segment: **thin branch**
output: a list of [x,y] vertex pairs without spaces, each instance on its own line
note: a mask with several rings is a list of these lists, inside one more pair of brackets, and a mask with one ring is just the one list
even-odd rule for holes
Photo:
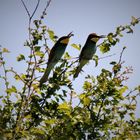
[[[38,0],[38,1],[34,10],[32,14],[31,15],[26,5],[23,0],[21,0],[22,3],[26,11],[29,18],[29,24],[28,22],[29,30],[29,38],[30,44],[29,42],[30,46],[29,44],[30,50],[30,56],[33,56],[31,55],[33,55],[35,63],[34,67],[31,66],[30,63],[31,62],[33,58],[31,57],[29,59],[29,60],[27,68],[27,75],[30,75],[31,77],[31,81],[25,81],[22,93],[21,95],[22,95],[21,101],[18,109],[16,121],[15,127],[13,132],[15,132],[16,132],[16,128],[18,127],[20,131],[22,129],[22,125],[20,124],[22,121],[25,115],[25,112],[29,104],[31,98],[30,98],[33,93],[32,88],[31,90],[34,75],[36,68],[37,64],[37,60],[36,59],[34,47],[32,43],[31,32],[31,23],[32,19],[36,12],[39,6],[40,0]],[[45,12],[49,5],[51,1],[52,0],[49,0],[47,3],[46,8],[45,6],[44,12]],[[27,93],[27,97],[25,99],[24,97],[25,93]],[[14,137],[16,137],[16,133],[14,135]]]
[[123,53],[126,48],[127,47],[123,47],[122,51],[121,51],[119,60],[118,64],[122,63],[121,62]]
[[52,0],[48,0],[46,6],[43,11],[42,14],[41,18],[42,17],[45,15],[46,15],[46,11],[50,4]]
[[114,52],[114,54],[103,57],[100,57],[98,60],[106,58],[111,57],[117,54],[115,54]]
[[24,84],[25,82],[16,71],[12,70],[14,69],[12,68],[9,70],[16,75],[14,76],[18,76],[19,80],[20,79]]
[[30,14],[29,10],[28,10],[26,5],[25,4],[23,0],[21,0],[22,3],[30,19]]
[[[6,69],[4,59],[3,61],[4,58],[1,51],[0,52],[0,58],[2,62],[1,62],[4,72],[4,78],[6,89],[8,89],[8,85],[7,74],[7,70]],[[0,46],[1,48],[1,44]]]
[[44,56],[47,51],[49,55],[50,53],[50,49],[47,45],[47,40],[44,33],[43,36],[44,40],[45,44],[46,49],[45,47],[46,51],[43,56],[44,58]]
[[40,1],[41,0],[38,0],[37,4],[30,18],[30,21],[32,19],[34,15],[38,8]]
[[103,98],[101,104],[96,118],[97,118],[97,122],[98,121],[101,111],[102,108],[104,103],[105,98]]

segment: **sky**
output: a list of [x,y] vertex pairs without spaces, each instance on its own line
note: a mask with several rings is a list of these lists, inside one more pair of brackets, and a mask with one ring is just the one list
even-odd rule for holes
[[[70,39],[70,44],[74,43],[84,45],[87,37],[90,33],[94,32],[100,35],[106,35],[111,32],[114,32],[117,26],[129,24],[131,20],[131,16],[140,17],[140,0],[52,0],[51,4],[48,9],[45,24],[57,34],[60,37],[67,34],[73,30],[74,36]],[[0,44],[1,46],[9,49],[11,53],[9,55],[5,55],[7,62],[7,66],[12,67],[17,71],[21,73],[25,71],[25,65],[16,62],[16,56],[21,53],[25,54],[28,53],[27,49],[23,47],[24,42],[28,37],[28,17],[26,12],[20,0],[0,0]],[[130,78],[127,83],[130,89],[133,89],[135,86],[140,85],[140,62],[139,64],[140,56],[140,23],[133,28],[135,33],[131,34],[124,34],[124,38],[121,38],[120,43],[115,46],[110,50],[112,51],[107,54],[102,55],[98,49],[96,53],[100,58],[111,54],[116,54],[115,56],[103,59],[99,61],[98,67],[95,67],[95,63],[92,61],[82,69],[85,71],[74,81],[75,88],[77,92],[81,92],[81,87],[83,83],[86,74],[93,74],[94,76],[100,73],[101,68],[109,68],[109,61],[118,59],[123,46],[127,46],[123,56],[123,60],[125,60],[125,66],[132,66],[134,70],[133,74],[129,76]],[[29,10],[32,11],[36,5],[37,0],[24,0]],[[34,18],[37,19],[40,15],[42,11],[47,0],[42,0],[37,11]],[[74,57],[79,56],[79,51],[73,48],[69,45],[66,50]],[[0,90],[4,89],[2,83],[0,86]],[[101,41],[98,42],[101,43]]]

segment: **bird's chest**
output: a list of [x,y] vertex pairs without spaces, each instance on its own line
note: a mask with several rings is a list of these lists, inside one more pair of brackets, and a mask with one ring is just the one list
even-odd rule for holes
[[60,46],[55,52],[54,54],[53,61],[57,61],[60,60],[64,53],[66,48],[65,46]]
[[95,53],[97,48],[95,44],[89,44],[88,46],[87,44],[84,54],[84,58],[89,60],[92,59],[92,58]]
[[88,50],[87,53],[88,55],[92,55],[95,54],[97,48],[96,45],[89,45],[87,49]]

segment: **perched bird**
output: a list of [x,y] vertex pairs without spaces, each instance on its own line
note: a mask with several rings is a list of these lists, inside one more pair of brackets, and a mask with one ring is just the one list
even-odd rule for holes
[[72,32],[70,33],[66,36],[61,37],[55,44],[51,50],[49,56],[46,69],[44,74],[40,80],[40,86],[41,88],[42,84],[46,82],[51,71],[55,65],[56,65],[63,55],[68,44],[70,37],[73,36]]
[[79,74],[82,69],[82,68],[85,64],[89,62],[89,60],[91,60],[96,51],[97,48],[96,43],[100,38],[104,38],[105,36],[103,35],[99,36],[95,33],[93,33],[89,34],[89,35],[83,48],[82,49],[82,50],[79,57],[79,63],[76,69],[76,71],[73,77],[74,77],[75,80],[76,76],[77,78]]

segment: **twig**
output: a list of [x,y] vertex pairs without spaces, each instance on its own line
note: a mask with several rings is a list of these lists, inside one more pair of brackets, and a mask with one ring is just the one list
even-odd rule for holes
[[43,58],[46,53],[47,51],[49,55],[50,53],[50,49],[47,45],[47,40],[45,36],[45,34],[43,34],[43,36],[45,43],[46,51],[43,56]]
[[68,68],[69,68],[75,63],[79,60],[77,60],[73,62],[68,66],[67,67],[67,68],[66,68],[61,72],[59,76],[61,77],[62,74],[66,72]]
[[119,60],[118,64],[122,63],[121,62],[123,53],[126,48],[127,47],[123,47],[122,51],[121,51]]
[[100,57],[98,60],[106,58],[111,57],[117,54],[115,54],[114,52],[114,54],[103,57]]
[[46,6],[43,11],[42,14],[41,18],[42,17],[45,15],[46,15],[46,11],[50,4],[52,0],[48,0]]
[[40,2],[40,0],[38,0],[37,4],[30,18],[30,21],[32,19],[35,13],[36,12]]
[[[2,65],[4,72],[4,78],[6,89],[9,89],[8,88],[8,83],[7,76],[7,72],[4,61],[3,60],[3,56],[1,52],[0,55],[2,61]],[[1,47],[1,46],[0,45],[0,47]],[[7,91],[8,90],[6,90],[6,91]]]
[[22,3],[30,19],[30,14],[29,10],[28,10],[26,5],[25,4],[23,0],[21,0]]
[[12,69],[14,68],[11,68],[10,71],[16,75],[16,77],[17,75],[19,79],[24,83],[26,82],[21,78],[19,74],[17,74],[17,72]]
[[104,103],[105,98],[103,98],[101,104],[96,118],[97,120],[98,121],[101,111],[102,108]]

